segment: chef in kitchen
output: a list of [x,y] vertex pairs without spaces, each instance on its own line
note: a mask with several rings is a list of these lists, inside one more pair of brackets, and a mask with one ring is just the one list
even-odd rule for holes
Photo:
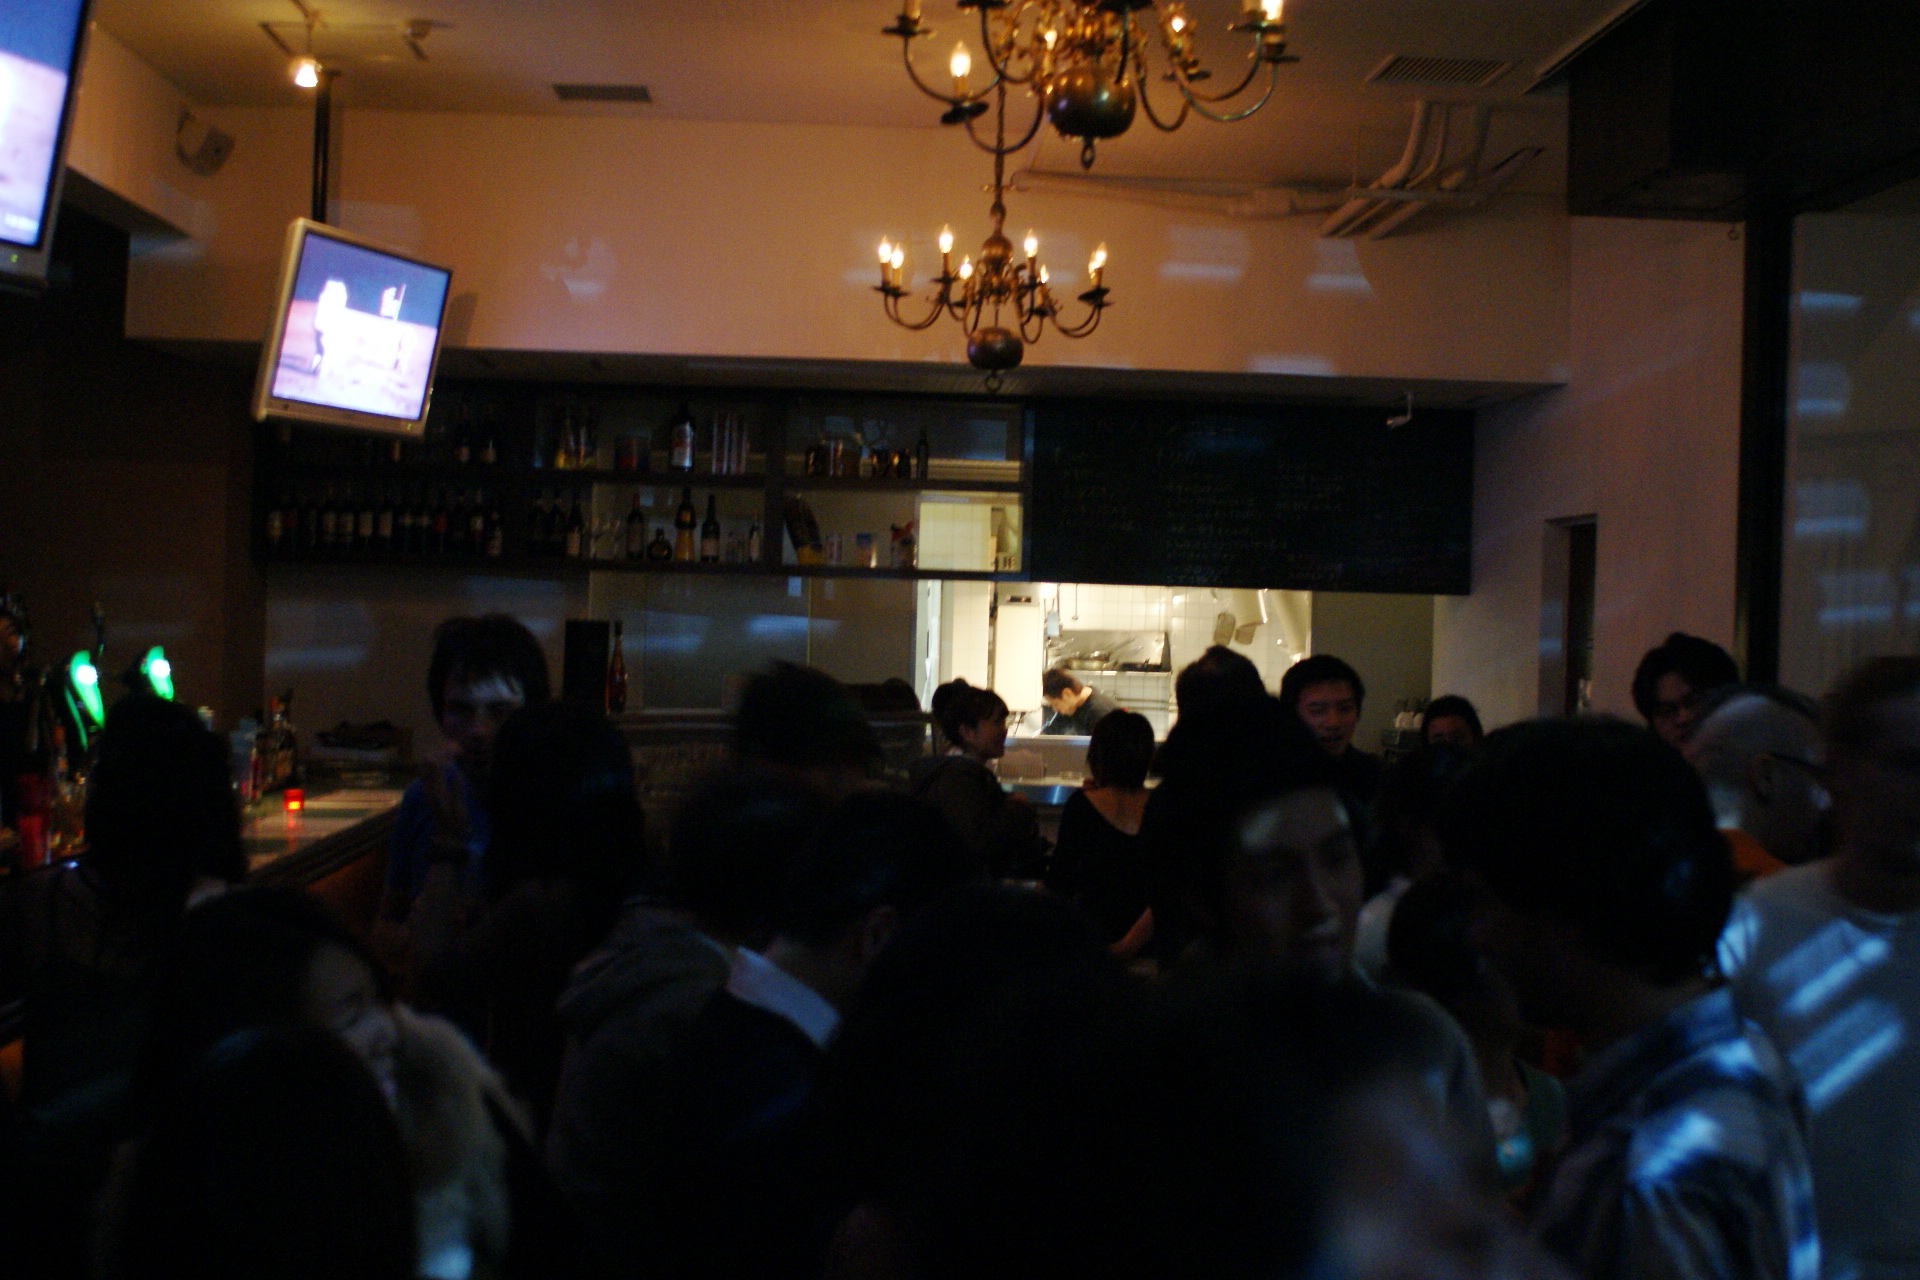
[[1109,713],[1122,709],[1118,703],[1094,687],[1085,685],[1067,670],[1053,667],[1044,674],[1042,682],[1043,699],[1052,713],[1042,730],[1043,735],[1088,735],[1099,721]]

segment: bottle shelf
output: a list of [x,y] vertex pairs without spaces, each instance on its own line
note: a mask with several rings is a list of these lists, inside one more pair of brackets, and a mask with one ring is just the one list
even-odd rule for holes
[[792,475],[779,478],[775,483],[785,492],[821,491],[852,492],[860,491],[918,493],[995,493],[1018,496],[1022,489],[1021,481],[949,480],[866,479],[805,475]]
[[783,578],[790,577],[875,580],[1024,581],[1022,573],[939,569],[862,568],[857,566],[744,563],[712,563],[634,560],[619,558],[578,559],[559,557],[502,556],[494,557],[419,555],[376,551],[324,553],[320,552],[269,553],[265,562],[272,567],[311,568],[396,567],[457,574],[492,573],[508,576],[551,576],[601,572],[671,576],[709,576]]

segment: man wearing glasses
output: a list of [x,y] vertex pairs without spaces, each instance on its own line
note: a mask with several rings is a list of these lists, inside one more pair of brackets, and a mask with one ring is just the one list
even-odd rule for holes
[[1844,680],[1827,702],[1825,780],[1833,800],[1832,854],[1756,882],[1740,897],[1720,945],[1720,959],[1740,1013],[1760,1024],[1787,1056],[1805,1091],[1823,1277],[1876,1280],[1920,1274],[1920,1052],[1920,657],[1874,659]]
[[1823,757],[1817,704],[1802,695],[1780,688],[1735,686],[1712,700],[1682,748],[1705,784],[1718,826],[1726,835],[1742,878],[1748,880],[1819,857],[1825,815],[1831,803],[1823,782]]

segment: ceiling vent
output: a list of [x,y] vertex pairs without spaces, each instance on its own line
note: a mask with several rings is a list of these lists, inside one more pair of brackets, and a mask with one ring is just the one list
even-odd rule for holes
[[1487,88],[1500,79],[1513,65],[1510,61],[1396,54],[1389,57],[1366,78],[1369,83],[1464,88]]
[[564,102],[636,103],[645,104],[653,102],[647,85],[640,84],[598,84],[556,83],[551,86],[557,98]]

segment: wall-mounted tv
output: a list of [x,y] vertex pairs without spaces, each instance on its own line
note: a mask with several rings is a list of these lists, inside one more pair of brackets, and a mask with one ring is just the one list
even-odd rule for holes
[[36,291],[44,285],[64,171],[64,157],[74,109],[90,0],[33,0],[29,3],[0,5],[0,285]]
[[419,434],[427,416],[451,274],[450,270],[324,224],[300,217],[290,226],[271,329],[263,351],[253,405],[256,418],[277,417],[373,431]]

